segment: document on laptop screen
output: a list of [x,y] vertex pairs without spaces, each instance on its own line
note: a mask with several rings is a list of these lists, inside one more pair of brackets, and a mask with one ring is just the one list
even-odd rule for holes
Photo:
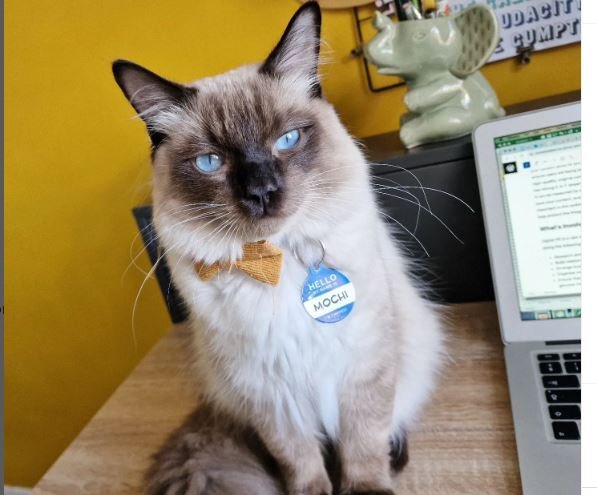
[[507,220],[521,316],[522,320],[580,317],[581,271],[581,131],[580,122],[495,138],[495,143]]

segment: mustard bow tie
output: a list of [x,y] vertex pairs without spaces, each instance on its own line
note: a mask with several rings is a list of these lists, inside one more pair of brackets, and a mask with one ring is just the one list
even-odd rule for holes
[[212,264],[207,264],[201,261],[195,264],[195,269],[199,277],[203,281],[209,281],[225,269],[229,271],[234,268],[239,270],[259,281],[274,286],[278,284],[282,265],[283,253],[280,249],[266,241],[261,241],[253,243],[247,243],[243,245],[243,255],[241,259],[235,262],[219,262]]

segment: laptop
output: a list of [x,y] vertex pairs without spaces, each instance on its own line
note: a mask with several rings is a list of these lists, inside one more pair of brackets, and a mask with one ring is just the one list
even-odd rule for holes
[[581,451],[580,383],[581,363],[581,137],[580,106],[579,102],[512,116],[482,124],[473,133],[474,151],[501,334],[505,349],[505,358],[523,490],[525,495],[569,495],[581,492]]

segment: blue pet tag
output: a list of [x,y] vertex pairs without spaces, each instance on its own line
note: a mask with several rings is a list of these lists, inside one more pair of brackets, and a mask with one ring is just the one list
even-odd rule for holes
[[315,319],[323,323],[334,323],[340,321],[348,316],[352,310],[356,299],[354,285],[344,274],[337,270],[328,267],[321,263],[318,268],[311,265],[302,290],[302,303],[308,314]]

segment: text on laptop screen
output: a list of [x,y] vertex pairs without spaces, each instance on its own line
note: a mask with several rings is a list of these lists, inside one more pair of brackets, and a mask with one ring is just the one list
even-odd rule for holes
[[500,137],[494,140],[500,171],[500,179],[506,212],[507,223],[517,288],[521,319],[527,320],[580,317],[581,281],[581,130],[580,121],[568,124]]

